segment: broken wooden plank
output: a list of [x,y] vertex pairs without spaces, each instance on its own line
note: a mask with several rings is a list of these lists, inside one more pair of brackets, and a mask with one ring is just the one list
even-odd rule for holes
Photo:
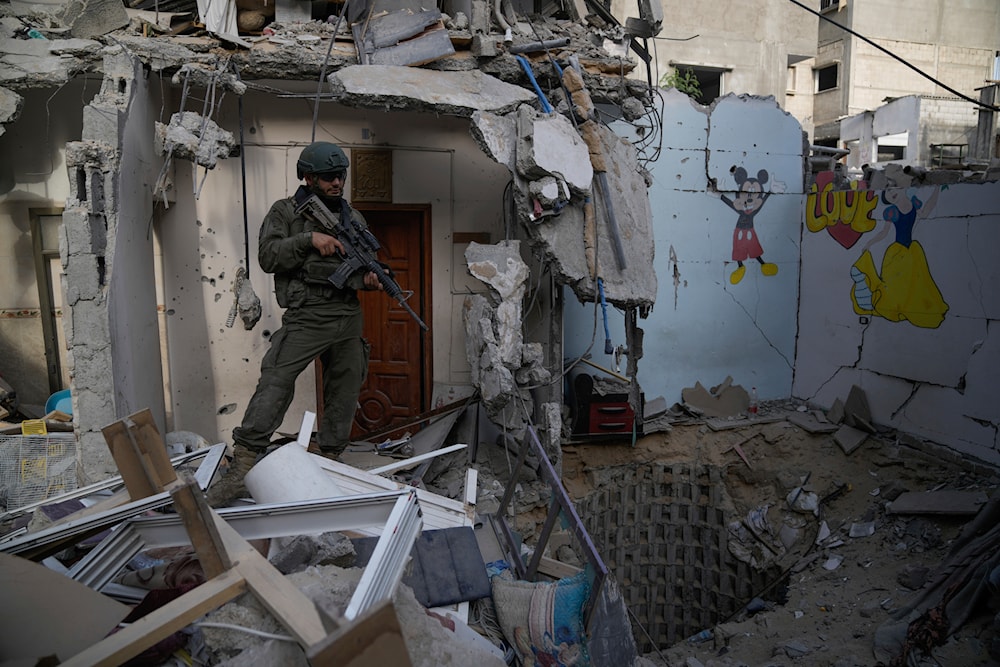
[[268,562],[266,558],[244,539],[215,512],[210,509],[210,515],[214,521],[225,551],[231,561],[235,563],[233,570],[246,580],[246,584],[259,600],[296,639],[305,648],[324,639],[327,635],[322,619],[314,603]]
[[410,667],[411,663],[396,613],[391,600],[387,600],[307,650],[308,662],[314,667],[369,667],[373,665],[392,665],[396,667]]
[[176,481],[177,476],[149,409],[145,409],[126,418],[113,423],[103,428],[102,432],[132,500],[137,500],[162,492],[167,484]]
[[184,524],[186,530],[207,578],[214,578],[231,568],[233,564],[225,550],[204,495],[193,480],[187,479],[185,484],[174,489],[170,493],[175,507]]
[[946,515],[973,515],[978,513],[980,509],[988,500],[987,493],[978,491],[939,490],[924,492],[906,492],[902,494],[888,506],[887,511],[891,514],[923,514]]

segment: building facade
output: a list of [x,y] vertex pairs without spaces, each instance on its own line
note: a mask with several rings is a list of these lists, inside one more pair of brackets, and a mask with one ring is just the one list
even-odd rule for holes
[[[992,0],[968,0],[957,5],[943,0],[916,0],[904,4],[883,0],[823,0],[814,70],[814,144],[852,149],[851,160],[861,163],[905,162],[930,167],[966,163],[971,156],[986,159],[995,154],[995,119],[986,119],[986,136],[977,138],[981,107],[975,102],[993,93],[1000,42],[1000,4]],[[904,105],[909,122],[901,124],[898,111],[881,115],[894,121],[870,129],[873,135],[867,143],[858,127],[867,125],[857,117],[874,113],[886,104],[913,96]]]

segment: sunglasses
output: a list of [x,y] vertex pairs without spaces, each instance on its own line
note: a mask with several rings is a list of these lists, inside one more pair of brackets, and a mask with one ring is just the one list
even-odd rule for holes
[[319,173],[315,176],[321,180],[327,182],[332,182],[336,180],[344,181],[346,178],[346,170],[338,170],[336,171]]

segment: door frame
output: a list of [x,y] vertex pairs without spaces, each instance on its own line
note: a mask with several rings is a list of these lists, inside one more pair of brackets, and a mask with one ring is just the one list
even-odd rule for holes
[[60,356],[56,316],[54,310],[54,289],[61,289],[61,285],[54,285],[51,278],[49,263],[52,259],[60,259],[60,249],[45,248],[43,244],[41,218],[61,216],[64,209],[60,207],[54,208],[28,208],[29,222],[37,291],[38,295],[48,382],[50,394],[63,389],[62,374],[62,364]]

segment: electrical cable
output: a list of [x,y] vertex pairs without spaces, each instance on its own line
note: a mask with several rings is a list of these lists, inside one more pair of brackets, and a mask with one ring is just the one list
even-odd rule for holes
[[918,73],[925,78],[955,95],[978,106],[994,111],[1000,111],[1000,107],[977,100],[958,91],[928,74],[912,64],[866,37],[851,29],[835,21],[824,14],[807,6],[796,0],[788,0],[794,4],[858,38]]
[[211,628],[224,629],[242,632],[267,639],[297,643],[296,639],[290,636],[271,633],[239,625],[227,623],[202,621],[191,624],[196,627],[203,628]]
[[318,123],[319,107],[320,99],[325,79],[326,71],[335,40],[350,0],[344,0],[343,4],[332,34],[320,73],[314,106],[311,141],[315,141],[316,128]]

